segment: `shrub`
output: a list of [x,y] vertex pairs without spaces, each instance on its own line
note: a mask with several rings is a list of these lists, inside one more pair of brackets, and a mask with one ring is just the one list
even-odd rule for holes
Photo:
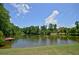
[[4,45],[3,33],[4,32],[0,31],[0,46]]

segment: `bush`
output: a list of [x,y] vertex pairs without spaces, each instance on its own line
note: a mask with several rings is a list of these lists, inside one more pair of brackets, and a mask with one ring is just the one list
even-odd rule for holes
[[1,32],[0,30],[0,46],[4,45],[3,34],[2,30]]

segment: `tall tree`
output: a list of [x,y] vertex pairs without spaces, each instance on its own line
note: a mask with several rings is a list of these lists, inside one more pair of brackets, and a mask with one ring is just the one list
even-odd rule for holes
[[79,21],[76,21],[75,24],[77,29],[79,29]]
[[0,4],[0,30],[6,35],[7,34],[6,31],[7,33],[10,28],[10,19],[9,12],[5,9],[3,4]]
[[41,34],[45,34],[43,35],[47,34],[47,27],[48,26],[45,25],[41,26]]
[[48,29],[50,33],[52,33],[54,29],[54,25],[53,24],[49,24],[49,28]]
[[58,29],[57,28],[57,25],[55,23],[54,25],[54,30]]

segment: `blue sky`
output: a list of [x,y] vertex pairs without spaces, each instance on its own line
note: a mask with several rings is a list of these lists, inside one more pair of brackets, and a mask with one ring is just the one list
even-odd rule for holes
[[[23,7],[21,6],[22,7],[15,7],[14,4],[4,4],[5,8],[8,10],[11,17],[11,22],[20,27],[27,27],[32,25],[36,25],[40,26],[44,24],[45,23],[45,19],[51,15],[53,11],[57,10],[59,13],[55,18],[55,19],[59,28],[61,26],[69,27],[74,26],[75,21],[77,21],[78,20],[79,22],[79,4],[66,4],[68,3],[63,4],[59,3],[60,4],[56,3],[34,3],[32,4],[25,4],[27,5],[25,10],[20,10],[18,13],[19,8],[20,9]],[[18,10],[16,9],[18,8]],[[24,11],[26,12],[23,12]]]

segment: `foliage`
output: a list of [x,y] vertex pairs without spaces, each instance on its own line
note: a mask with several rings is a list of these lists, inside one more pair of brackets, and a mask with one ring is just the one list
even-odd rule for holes
[[26,34],[35,34],[36,35],[37,34],[38,36],[40,29],[39,31],[39,26],[31,26],[29,27],[23,28],[23,32]]
[[0,4],[0,29],[3,33],[5,36],[6,37],[15,36],[13,35],[18,35],[19,34],[20,35],[22,31],[21,30],[18,26],[16,26],[12,23],[10,23],[10,19],[9,12],[5,9],[3,4]]
[[44,34],[43,35],[47,34],[46,31],[47,33],[47,29],[45,25],[43,26],[41,26],[41,30],[40,34]]
[[77,29],[79,29],[79,21],[77,21],[75,22],[76,28]]
[[7,30],[11,27],[9,27],[10,23],[10,21],[9,18],[10,20],[9,12],[4,8],[3,4],[0,4],[0,30],[6,35]]
[[0,30],[0,46],[4,45],[3,34],[2,30],[1,32]]

